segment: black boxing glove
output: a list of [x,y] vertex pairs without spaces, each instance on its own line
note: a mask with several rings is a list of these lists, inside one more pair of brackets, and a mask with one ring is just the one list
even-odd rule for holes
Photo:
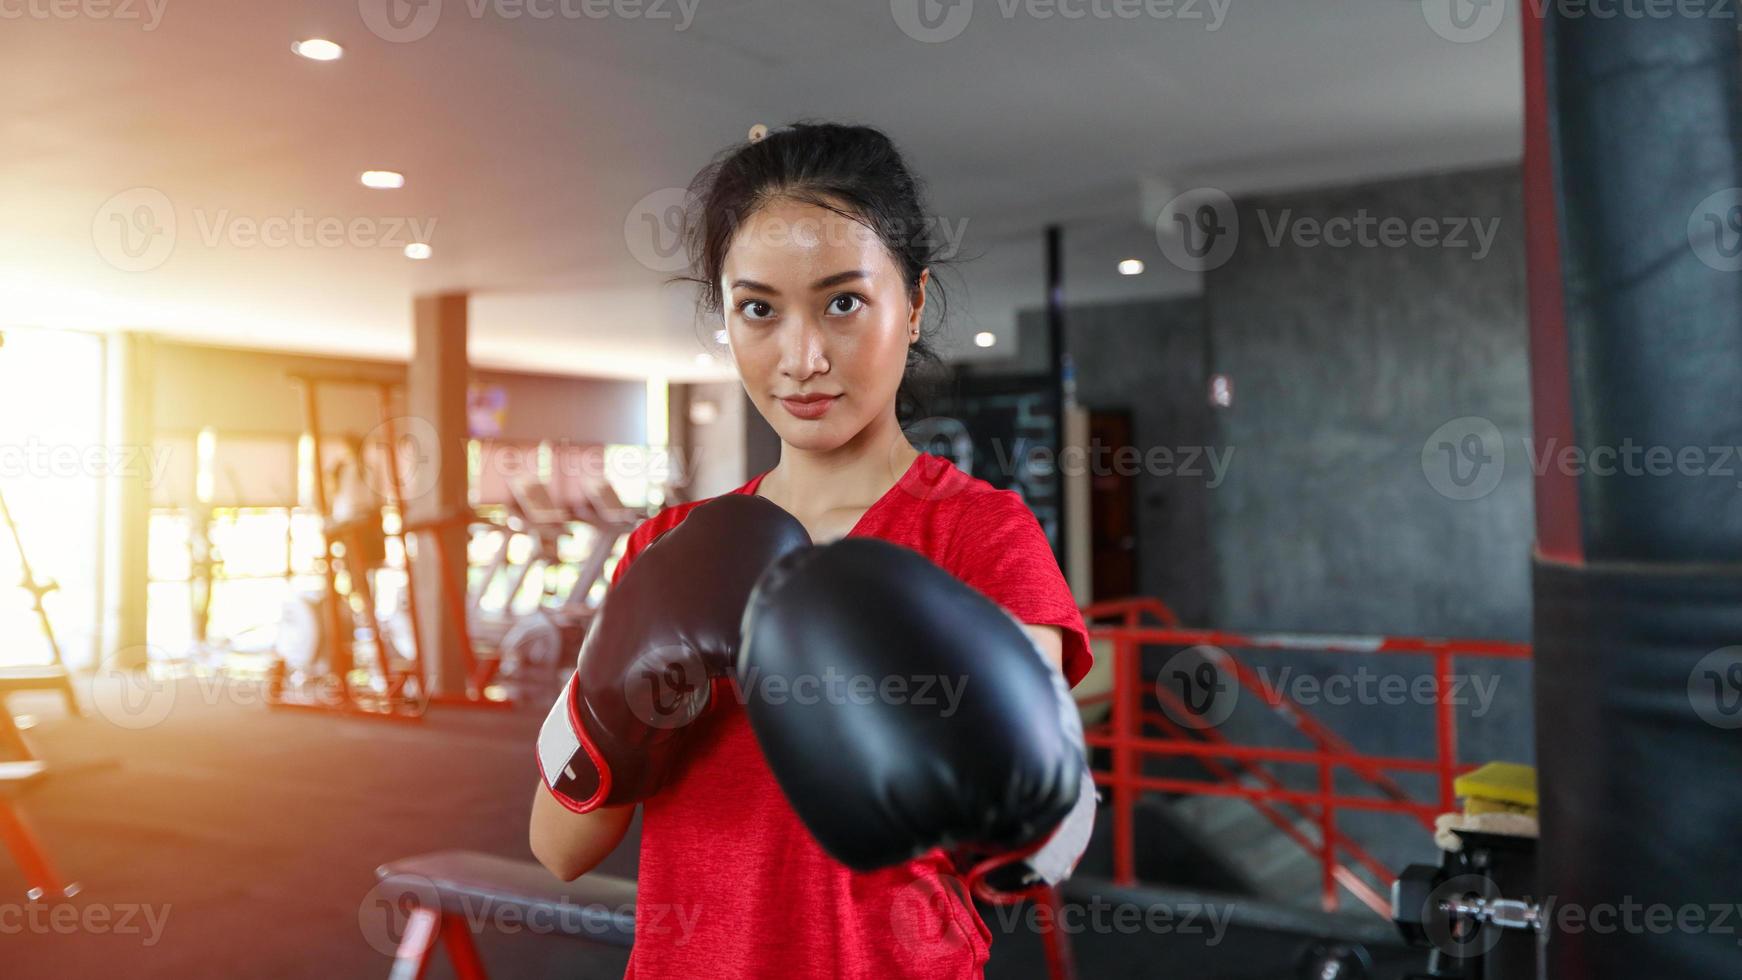
[[777,558],[809,545],[810,537],[798,520],[765,498],[732,493],[701,504],[639,554],[603,602],[583,642],[578,667],[542,725],[537,744],[538,761],[546,785],[561,804],[578,813],[640,801],[658,791],[694,729],[691,724],[709,707],[712,679],[730,675],[738,648],[743,610],[758,578]]
[[1057,883],[1073,870],[1092,829],[1095,797],[1078,712],[1060,673],[1044,658],[1023,626],[997,604],[914,551],[875,539],[853,538],[788,554],[765,573],[747,607],[737,673],[750,723],[771,769],[796,812],[826,852],[860,872],[889,867],[941,846],[972,867],[968,882],[980,896],[1002,902],[1014,888]]

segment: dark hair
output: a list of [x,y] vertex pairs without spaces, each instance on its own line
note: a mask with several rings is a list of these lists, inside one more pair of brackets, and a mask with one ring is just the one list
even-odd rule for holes
[[[692,274],[673,279],[695,283],[700,291],[698,306],[703,320],[722,313],[721,269],[738,228],[762,208],[775,200],[794,200],[830,210],[868,227],[890,251],[911,295],[929,268],[928,305],[940,326],[947,308],[939,273],[946,262],[925,205],[923,183],[910,170],[888,135],[868,126],[797,122],[725,149],[691,181],[687,202],[684,235]],[[922,322],[919,339],[911,344],[896,401],[897,418],[903,423],[924,412],[922,391],[943,366]]]

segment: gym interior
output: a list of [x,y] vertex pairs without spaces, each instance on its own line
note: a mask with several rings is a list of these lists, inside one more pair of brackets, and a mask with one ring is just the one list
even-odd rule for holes
[[1018,903],[973,902],[992,936],[988,978],[1731,978],[1742,974],[1742,482],[1742,70],[1736,16],[1719,3],[1195,0],[505,2],[0,0],[0,517],[0,971],[10,977],[621,977],[633,955],[640,825],[593,871],[562,882],[528,850],[528,804],[540,782],[534,741],[571,674],[635,528],[665,510],[728,493],[782,462],[783,440],[747,394],[721,314],[700,309],[684,227],[701,167],[802,120],[876,126],[924,179],[944,296],[924,325],[938,356],[901,428],[910,445],[1022,499],[1045,535],[1087,627],[1095,664],[1072,690],[1098,798],[1093,833],[1070,878]]

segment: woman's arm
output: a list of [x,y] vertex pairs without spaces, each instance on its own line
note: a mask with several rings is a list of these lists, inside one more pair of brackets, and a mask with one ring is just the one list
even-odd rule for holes
[[1062,630],[1056,626],[1040,626],[1024,624],[1025,628],[1048,661],[1055,669],[1062,672],[1063,658]]
[[537,860],[562,881],[571,881],[592,870],[621,843],[633,817],[636,804],[600,807],[586,814],[576,814],[560,804],[542,782],[536,785],[531,814],[529,837],[531,849]]

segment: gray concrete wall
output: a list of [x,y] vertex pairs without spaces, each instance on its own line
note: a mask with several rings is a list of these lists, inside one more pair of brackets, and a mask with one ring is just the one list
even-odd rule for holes
[[[1529,553],[1534,529],[1529,462],[1521,447],[1530,430],[1522,216],[1517,173],[1497,168],[1240,201],[1235,247],[1225,263],[1206,272],[1201,299],[1068,308],[1066,337],[1078,367],[1079,400],[1088,406],[1131,410],[1137,449],[1203,444],[1223,453],[1229,465],[1219,484],[1139,475],[1140,582],[1192,622],[1245,630],[1428,635],[1529,640]],[[1432,669],[1427,658],[1248,652],[1241,659],[1308,702],[1306,708],[1365,752],[1419,758],[1434,757],[1434,704],[1383,695],[1380,683],[1414,685]],[[1460,761],[1533,761],[1529,663],[1463,660],[1456,708]],[[1352,813],[1343,825],[1389,863],[1432,858],[1426,833],[1404,817]],[[1504,436],[1505,453],[1482,466],[1494,486],[1471,499],[1451,480],[1442,442],[1460,454],[1472,425],[1447,423],[1484,418]],[[1240,698],[1219,728],[1236,740],[1311,747],[1253,697]],[[1430,221],[1414,242],[1332,245],[1314,236],[1337,219]],[[1206,384],[1216,371],[1233,379],[1233,404],[1210,409]],[[1347,699],[1318,685],[1365,670],[1369,679]],[[1044,344],[1022,343],[1008,370],[1044,363]],[[1020,337],[1044,339],[1044,316],[1036,309],[1020,318]],[[1304,767],[1280,767],[1284,779],[1309,787],[1317,774]],[[1417,796],[1432,798],[1433,780],[1414,776],[1398,779]],[[1346,778],[1343,790],[1372,792]]]
[[[1524,459],[1509,460],[1499,486],[1478,500],[1454,500],[1438,491],[1423,470],[1423,447],[1445,423],[1468,416],[1490,419],[1516,445],[1529,426],[1522,215],[1517,174],[1510,170],[1489,170],[1241,202],[1239,241],[1230,262],[1206,275],[1205,314],[1213,330],[1210,368],[1233,378],[1234,405],[1216,413],[1217,437],[1237,453],[1229,480],[1212,498],[1218,582],[1217,621],[1261,628],[1412,632],[1525,638],[1529,627],[1528,549],[1534,528],[1529,475]],[[1361,215],[1434,220],[1450,231],[1467,218],[1490,224],[1497,234],[1486,254],[1474,247],[1345,247],[1268,242],[1265,229],[1287,221],[1300,228]]]

